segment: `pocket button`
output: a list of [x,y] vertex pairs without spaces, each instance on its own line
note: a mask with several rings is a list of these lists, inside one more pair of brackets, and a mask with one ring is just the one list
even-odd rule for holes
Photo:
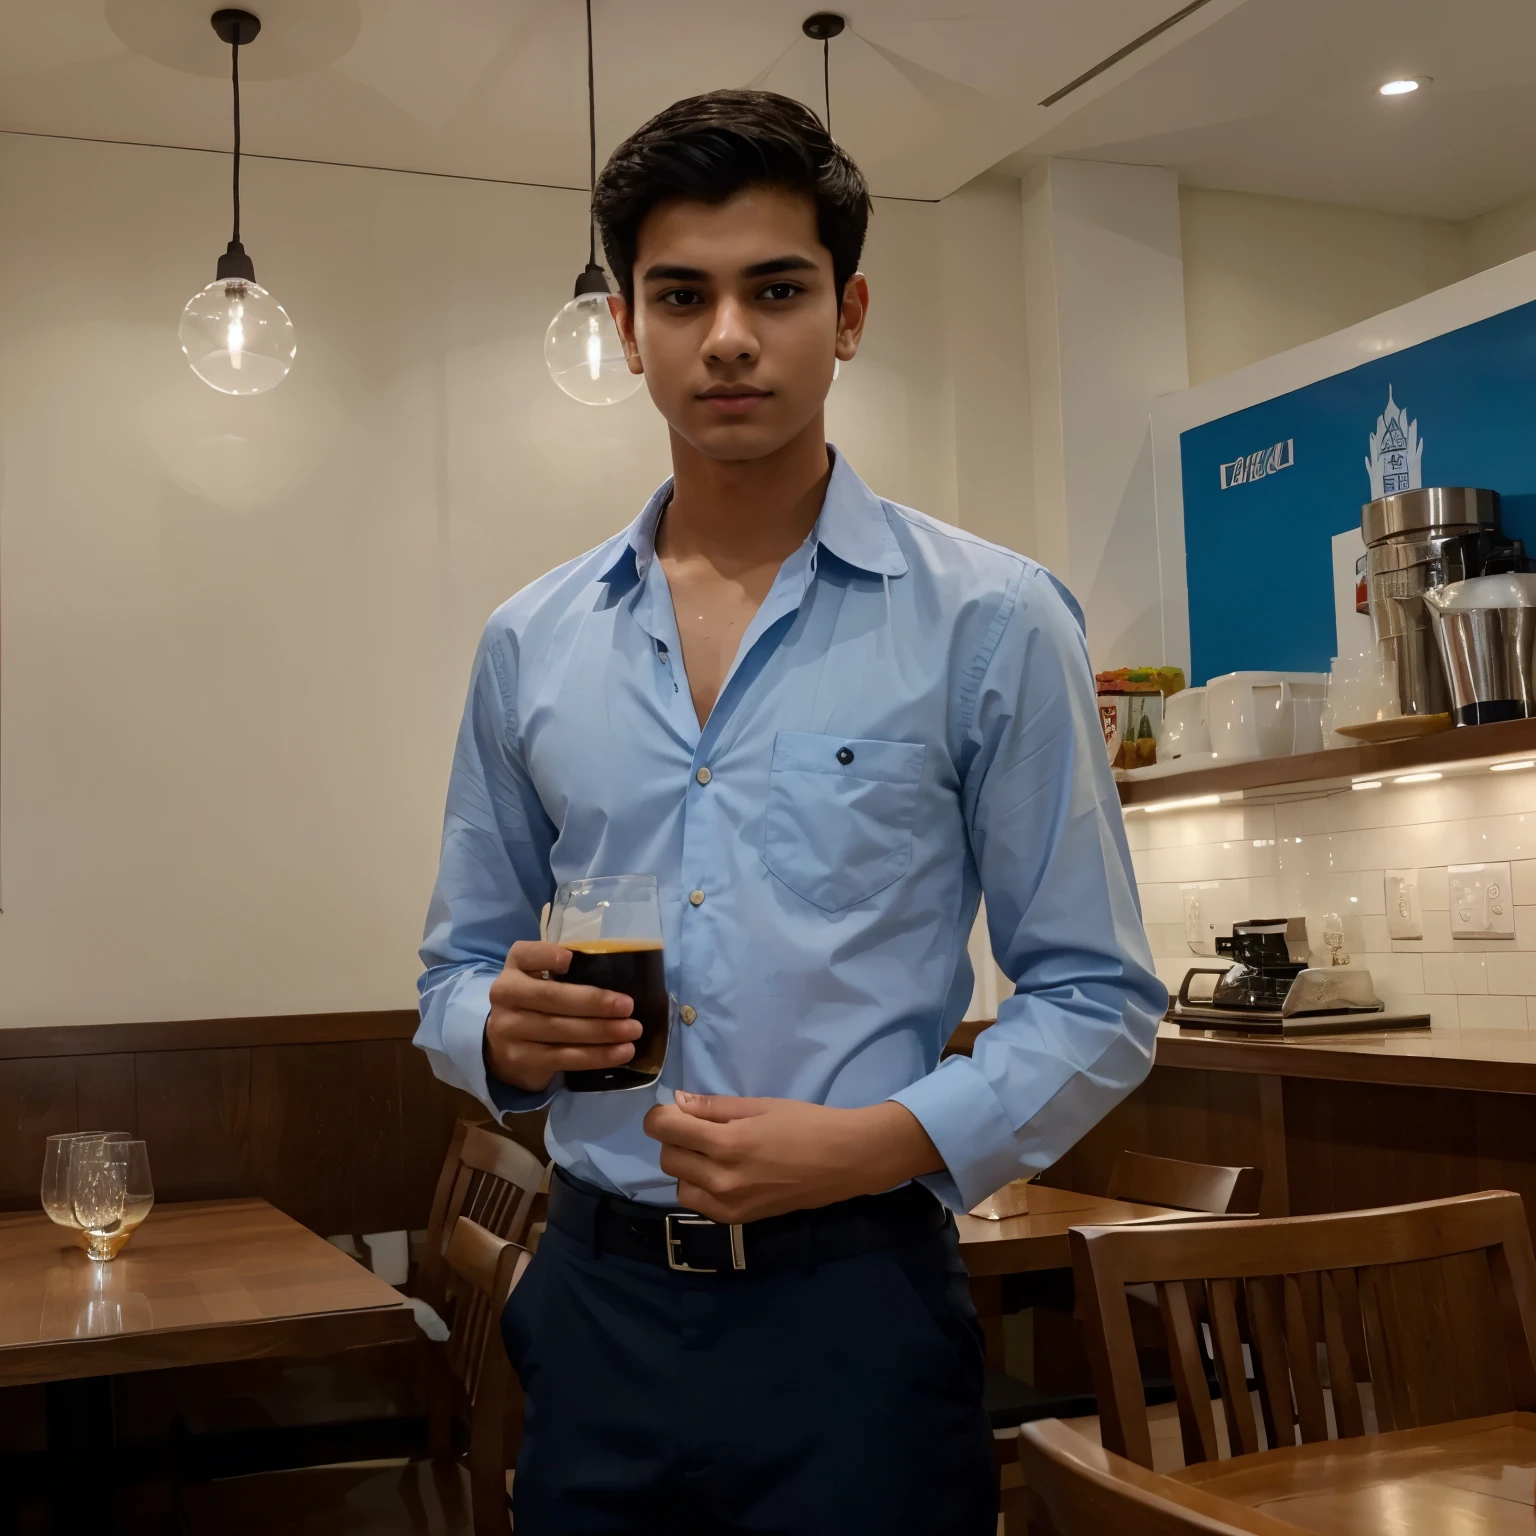
[[854,760],[855,755],[849,747],[843,746],[836,754],[837,761],[844,766],[851,764]]

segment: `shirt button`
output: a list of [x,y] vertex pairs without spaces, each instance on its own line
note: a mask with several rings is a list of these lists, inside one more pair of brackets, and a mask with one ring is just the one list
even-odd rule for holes
[[695,907],[699,907],[705,902],[705,893],[701,890],[696,889],[690,893],[688,900]]
[[844,746],[837,751],[836,758],[839,763],[845,766],[851,764],[854,760],[854,754],[850,748]]
[[684,1025],[692,1025],[695,1021],[697,1017],[696,1010],[690,1005],[685,1004],[680,1009],[679,1015]]
[[701,766],[697,771],[695,776],[697,781],[700,785],[706,785],[711,781],[712,775],[708,767]]

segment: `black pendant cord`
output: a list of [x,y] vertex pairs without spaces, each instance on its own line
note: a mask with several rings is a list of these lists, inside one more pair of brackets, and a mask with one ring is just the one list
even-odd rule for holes
[[240,245],[240,180],[241,124],[238,63],[239,45],[238,35],[232,43],[232,83],[233,105],[233,177],[232,188],[233,222],[232,245]]
[[587,58],[587,78],[589,101],[589,266],[597,265],[595,218],[591,206],[591,198],[595,190],[596,168],[594,53],[593,41],[592,0],[586,0]]
[[832,136],[832,129],[830,113],[830,38],[823,38],[824,71],[825,126],[828,136]]

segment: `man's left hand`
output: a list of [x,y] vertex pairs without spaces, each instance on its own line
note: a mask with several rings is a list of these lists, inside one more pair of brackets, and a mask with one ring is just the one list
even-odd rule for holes
[[893,1100],[861,1109],[843,1109],[784,1099],[698,1095],[678,1091],[673,1105],[658,1105],[645,1116],[644,1131],[662,1144],[661,1169],[678,1180],[678,1204],[720,1223],[741,1223],[891,1189],[919,1175],[939,1171],[943,1161],[916,1117]]

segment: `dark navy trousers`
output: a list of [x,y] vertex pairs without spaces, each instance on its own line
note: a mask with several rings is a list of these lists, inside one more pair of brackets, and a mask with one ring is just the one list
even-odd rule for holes
[[997,1499],[990,1430],[982,1406],[983,1344],[951,1222],[941,1231],[867,1254],[769,1274],[694,1275],[603,1254],[551,1225],[505,1310],[501,1332],[526,1394],[526,1428],[513,1485],[516,1536],[585,1536],[589,1533],[654,1532],[688,1536],[733,1532],[818,1536],[994,1536]]

